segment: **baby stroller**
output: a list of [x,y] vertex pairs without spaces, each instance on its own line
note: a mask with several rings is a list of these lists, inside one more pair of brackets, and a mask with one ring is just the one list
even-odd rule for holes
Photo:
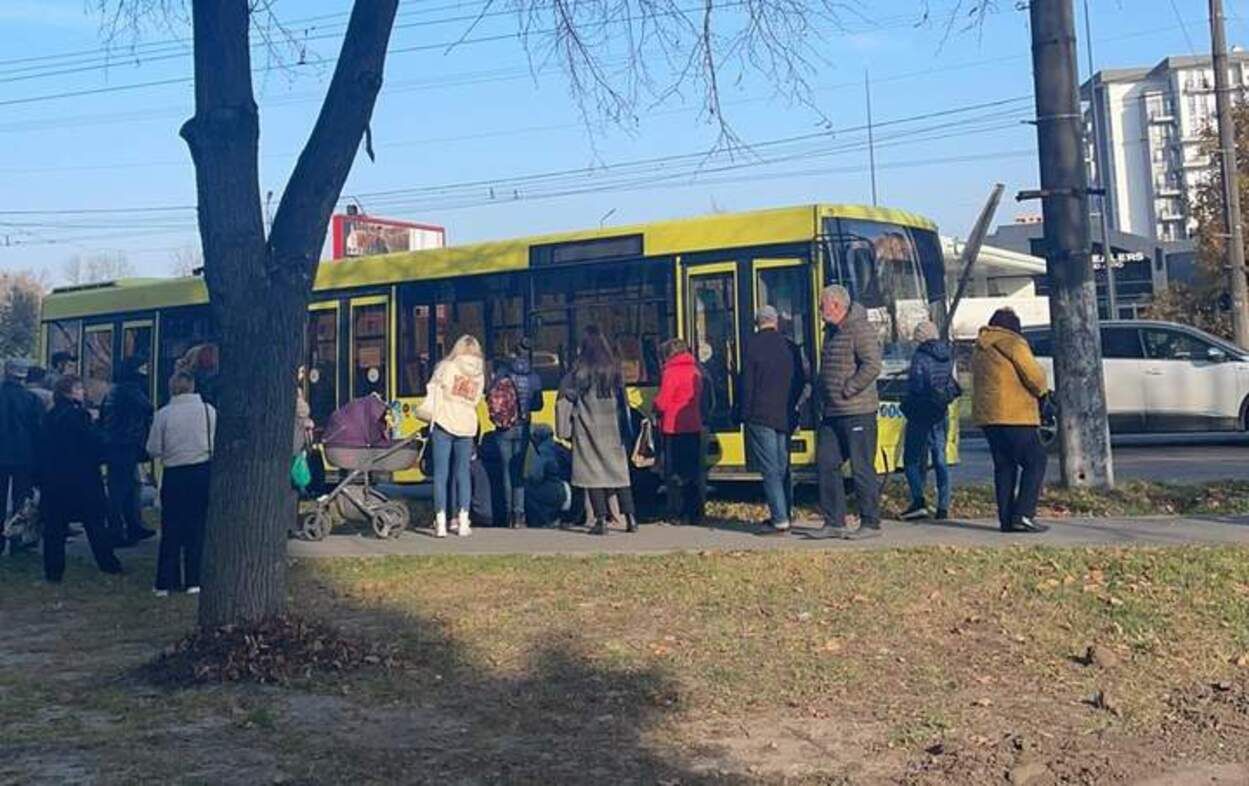
[[315,509],[303,516],[295,534],[302,539],[317,541],[324,539],[334,527],[348,521],[369,524],[378,538],[395,538],[411,523],[408,508],[402,500],[392,500],[372,485],[371,473],[388,473],[412,468],[419,462],[424,440],[418,435],[400,440],[390,439],[386,422],[387,405],[375,394],[350,401],[331,415],[322,440],[326,462],[347,473],[333,490],[317,499]]

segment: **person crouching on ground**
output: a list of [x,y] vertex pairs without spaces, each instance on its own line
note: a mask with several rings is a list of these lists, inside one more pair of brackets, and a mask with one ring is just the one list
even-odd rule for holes
[[484,356],[479,341],[471,335],[464,335],[457,340],[448,356],[437,365],[429,383],[427,395],[416,415],[430,424],[430,435],[434,469],[435,536],[441,538],[447,535],[449,482],[454,481],[458,511],[456,532],[461,536],[471,535],[469,508],[472,496],[471,462],[474,438],[479,428],[477,409],[485,391]]
[[900,515],[903,520],[925,519],[929,514],[925,499],[926,462],[931,458],[937,491],[936,521],[948,520],[951,498],[951,490],[946,453],[949,406],[962,392],[955,377],[950,343],[939,339],[936,324],[924,320],[915,327],[913,338],[918,345],[913,355],[901,408],[906,418],[904,445],[904,468],[911,496],[910,507]]
[[199,594],[202,557],[209,495],[211,459],[214,447],[217,412],[196,393],[195,377],[188,371],[177,371],[169,380],[170,402],[156,412],[147,441],[147,453],[163,465],[160,494],[162,526],[154,591],[159,598],[183,588],[189,594]]
[[1047,455],[1039,435],[1039,403],[1048,393],[1047,377],[1021,333],[1021,321],[1014,311],[1004,308],[994,313],[986,327],[981,328],[973,352],[973,419],[983,430],[992,455],[997,508],[1001,530],[1006,532],[1040,533],[1049,528],[1033,521],[1046,471]]
[[68,374],[59,377],[54,390],[54,407],[46,416],[41,438],[38,482],[41,490],[40,513],[44,523],[43,561],[46,581],[57,583],[62,580],[65,568],[65,543],[69,522],[80,520],[83,524],[94,559],[102,573],[122,574],[122,566],[115,554],[106,528],[107,504],[100,468],[105,459],[103,434],[94,425],[85,406],[85,387],[78,377]]
[[703,464],[701,447],[703,426],[701,408],[704,379],[698,364],[684,340],[675,338],[666,342],[663,348],[665,357],[659,389],[652,406],[658,415],[663,457],[663,471],[667,494],[667,513],[670,524],[700,525],[703,518],[702,480]]

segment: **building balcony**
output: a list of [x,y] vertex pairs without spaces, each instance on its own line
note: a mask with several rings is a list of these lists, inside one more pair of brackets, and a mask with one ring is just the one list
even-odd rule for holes
[[1180,166],[1184,169],[1206,169],[1213,166],[1213,160],[1208,157],[1195,159],[1187,159],[1181,162]]
[[1177,197],[1182,196],[1182,191],[1178,186],[1172,185],[1160,185],[1155,187],[1155,192],[1158,197]]
[[1163,222],[1181,222],[1185,220],[1185,215],[1174,213],[1162,213],[1158,215],[1158,219]]
[[1176,119],[1174,115],[1171,111],[1156,111],[1148,114],[1148,121],[1152,124],[1171,124],[1175,123]]

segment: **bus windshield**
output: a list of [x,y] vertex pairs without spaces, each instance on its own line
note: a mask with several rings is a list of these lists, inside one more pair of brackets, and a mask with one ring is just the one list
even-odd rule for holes
[[940,304],[944,299],[944,262],[936,232],[902,225],[868,220],[827,218],[824,222],[825,240],[825,280],[842,284],[850,290],[853,300],[864,306],[881,342],[886,375],[904,371],[914,349],[912,336],[917,323],[934,317],[930,304]]

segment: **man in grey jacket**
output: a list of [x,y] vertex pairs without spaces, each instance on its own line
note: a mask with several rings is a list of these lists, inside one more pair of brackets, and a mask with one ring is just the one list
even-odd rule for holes
[[[872,537],[880,534],[879,485],[875,468],[878,398],[876,382],[882,368],[881,346],[863,306],[852,302],[848,289],[838,285],[830,285],[821,292],[821,315],[826,325],[819,374],[816,383],[821,410],[817,447],[817,457],[820,482],[820,506],[824,524],[816,536],[848,538]],[[859,504],[861,525],[858,531],[846,529],[846,497],[841,467],[848,458],[851,465],[853,483]]]

